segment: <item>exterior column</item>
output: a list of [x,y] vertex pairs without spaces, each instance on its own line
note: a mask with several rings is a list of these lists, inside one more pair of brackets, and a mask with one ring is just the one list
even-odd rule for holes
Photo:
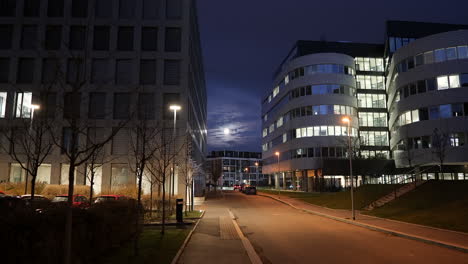
[[279,178],[279,173],[278,173],[276,174],[275,175],[275,187],[276,189],[280,189]]
[[286,187],[286,172],[283,172],[282,175],[283,189],[284,190],[288,189]]
[[60,184],[61,172],[61,164],[59,163],[52,163],[51,166],[51,174],[50,183],[53,184],[57,185]]

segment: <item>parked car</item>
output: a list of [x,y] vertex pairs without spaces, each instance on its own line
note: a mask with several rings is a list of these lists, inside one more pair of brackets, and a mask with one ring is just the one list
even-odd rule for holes
[[7,196],[3,191],[0,191],[0,197],[4,197]]
[[249,187],[245,187],[243,191],[243,193],[250,195],[249,194],[255,195],[257,194],[256,187],[254,186],[247,186]]
[[95,203],[111,202],[116,201],[125,201],[130,199],[126,196],[122,195],[100,195],[102,196],[98,196],[94,202]]
[[241,188],[242,187],[238,184],[237,184],[235,185],[234,186],[234,190],[240,190]]
[[[35,194],[34,197],[35,200],[45,201],[49,201],[49,199],[41,195],[39,195]],[[24,194],[26,195],[21,195],[20,198],[24,200],[30,200],[31,198],[31,194]]]
[[[91,205],[85,195],[73,195],[73,198],[72,207],[81,208],[87,208]],[[52,201],[54,203],[64,203],[68,202],[68,195],[59,195],[55,197],[54,197]]]
[[34,200],[31,199],[31,194],[27,194],[19,196],[19,200],[20,199],[24,201],[26,206],[29,206],[35,209],[36,209],[37,212],[41,212],[50,204],[50,200],[47,198],[41,195],[34,195]]

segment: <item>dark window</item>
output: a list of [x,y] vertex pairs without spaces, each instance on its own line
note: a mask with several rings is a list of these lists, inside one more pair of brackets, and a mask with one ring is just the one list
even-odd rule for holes
[[11,25],[0,25],[0,49],[11,49],[12,45],[12,38],[13,26]]
[[329,155],[328,148],[326,147],[322,147],[322,157],[328,157]]
[[439,107],[430,107],[429,110],[429,119],[432,120],[439,119]]
[[122,60],[117,60],[116,65],[116,72],[115,74],[116,84],[124,85],[133,83],[132,64],[132,60],[128,59],[120,59]]
[[129,19],[130,18],[134,18],[135,14],[135,5],[136,1],[134,0],[120,0],[119,3],[119,18]]
[[403,92],[404,98],[408,97],[409,95],[409,88],[410,87],[407,86],[403,87]]
[[330,147],[329,150],[329,157],[335,157],[335,148],[334,147]]
[[408,69],[410,69],[414,68],[414,62],[415,64],[414,59],[414,57],[411,57],[407,59],[408,67]]
[[314,156],[317,157],[321,157],[321,148],[314,148],[315,152],[314,150]]
[[426,108],[423,108],[419,109],[419,118],[421,121],[426,120],[430,119],[429,118],[429,116],[428,109]]
[[81,85],[81,82],[83,82],[85,73],[84,71],[85,71],[84,63],[82,59],[69,59],[67,65],[67,83],[75,85]]
[[416,84],[414,83],[412,83],[409,85],[410,95],[415,95],[417,93]]
[[15,16],[16,6],[16,0],[0,0],[0,16]]
[[460,87],[468,87],[468,74],[460,74]]
[[125,119],[129,118],[130,106],[130,100],[131,94],[129,93],[115,93],[114,96],[114,104],[113,109],[114,115],[114,119]]
[[110,18],[112,17],[112,13],[114,0],[97,0],[99,1],[95,1],[95,14],[96,18]]
[[88,116],[89,118],[94,119],[103,119],[105,118],[106,100],[106,94],[104,93],[90,93]]
[[87,17],[88,11],[88,2],[90,1],[82,0],[72,0],[72,17]]
[[20,58],[18,62],[17,81],[17,83],[32,83],[34,78],[35,60],[32,58]]
[[69,45],[70,49],[75,50],[83,50],[85,46],[86,36],[86,27],[84,26],[71,26],[70,29],[70,34]]
[[107,59],[93,59],[92,63],[91,82],[91,83],[96,84],[102,84],[109,83],[111,80],[109,72],[109,60]]
[[143,3],[143,18],[146,19],[158,19],[160,10],[161,2],[160,0],[144,0]]
[[417,87],[418,93],[425,93],[426,91],[426,83],[423,79],[422,81],[418,81],[417,83]]
[[435,78],[433,79],[427,79],[426,82],[427,89],[428,91],[432,91],[437,90],[437,83]]
[[46,30],[45,43],[45,48],[48,50],[56,50],[60,49],[62,40],[62,27],[59,25],[49,25]]
[[165,51],[174,52],[179,52],[181,49],[181,29],[179,28],[166,28],[165,41]]
[[158,33],[158,29],[154,27],[143,27],[142,32],[141,46],[142,50],[147,51],[153,51],[157,50],[157,46],[158,36],[157,38]]
[[43,60],[42,71],[42,83],[53,83],[57,81],[59,67],[59,63],[58,59],[49,58]]
[[164,63],[164,84],[167,85],[179,85],[180,83],[180,72],[181,68],[180,61],[178,60],[165,60]]
[[48,9],[47,13],[49,17],[61,17],[63,16],[64,4],[64,0],[49,0],[48,3]]
[[133,27],[119,27],[118,38],[118,50],[133,50],[133,37],[134,33],[133,31]]
[[416,56],[415,59],[415,66],[419,66],[424,64],[424,54],[420,54]]
[[0,58],[0,83],[7,83],[9,80],[10,66],[10,60],[7,58]]
[[55,117],[56,105],[56,93],[48,93],[44,94],[42,99],[44,107],[39,111],[41,114],[45,114],[47,118],[53,118]]
[[459,103],[460,104],[452,104],[451,106],[452,116],[454,117],[463,116],[463,104]]
[[40,10],[40,5],[41,1],[39,0],[24,0],[24,9],[23,9],[25,18],[26,17],[35,17],[39,16]]
[[182,1],[180,0],[166,0],[166,18],[171,19],[180,19],[182,15]]
[[75,119],[80,117],[81,96],[81,95],[82,94],[78,93],[67,92],[64,97],[63,116],[66,119]]
[[109,50],[110,30],[111,29],[107,26],[95,26],[94,29],[94,33],[93,46],[94,50]]
[[37,26],[31,25],[24,25],[22,29],[21,42],[21,49],[34,49],[36,48],[38,43],[37,32]]
[[138,118],[141,120],[151,120],[155,119],[155,111],[154,104],[155,106],[154,98],[154,94],[152,93],[141,93],[139,94],[138,103]]
[[174,112],[169,109],[170,105],[176,104],[179,105],[180,103],[180,94],[176,93],[164,93],[163,98],[163,107],[164,119],[169,119],[169,120],[174,118],[173,116]]
[[140,67],[140,84],[145,85],[151,84],[155,84],[156,80],[156,60],[141,60]]

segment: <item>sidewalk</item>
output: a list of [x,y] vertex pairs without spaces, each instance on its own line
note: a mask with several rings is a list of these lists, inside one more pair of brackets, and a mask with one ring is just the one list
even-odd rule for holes
[[184,264],[201,263],[205,264],[242,263],[251,263],[247,253],[233,223],[228,210],[223,206],[218,206],[216,200],[206,200],[197,206],[197,209],[204,209],[205,213],[187,245],[177,263]]
[[289,205],[297,209],[302,210],[339,221],[356,225],[377,231],[385,232],[415,240],[459,250],[468,253],[468,234],[466,233],[440,229],[419,225],[381,218],[360,214],[360,212],[356,210],[356,219],[354,222],[351,218],[351,211],[347,210],[331,209],[307,203],[300,200],[281,195],[272,195],[259,192],[259,195],[269,197]]

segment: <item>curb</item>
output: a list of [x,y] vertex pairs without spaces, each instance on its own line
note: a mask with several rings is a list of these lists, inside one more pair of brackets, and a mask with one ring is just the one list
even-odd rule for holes
[[177,264],[183,252],[191,238],[198,225],[202,219],[205,213],[204,209],[202,213],[202,214],[197,222],[193,228],[187,236],[183,243],[179,249],[177,253],[173,259],[171,263],[172,264]]
[[464,253],[468,253],[468,248],[461,246],[448,243],[440,241],[428,239],[426,238],[408,234],[379,227],[352,221],[346,219],[325,214],[297,207],[293,205],[288,202],[282,200],[268,195],[259,194],[260,196],[267,197],[287,205],[297,210],[327,218],[337,221],[357,226],[365,228],[371,230],[393,235],[399,237],[401,237],[421,242],[428,244],[439,246],[450,249],[460,251]]

